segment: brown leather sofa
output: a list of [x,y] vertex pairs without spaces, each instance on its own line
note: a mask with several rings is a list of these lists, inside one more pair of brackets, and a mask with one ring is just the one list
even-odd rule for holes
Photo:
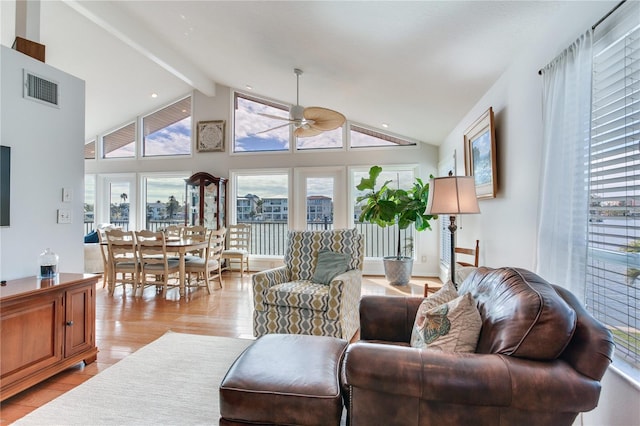
[[601,388],[600,380],[611,361],[614,349],[611,333],[585,310],[573,294],[562,288],[548,283],[534,273],[522,269],[506,268],[497,269],[479,268],[460,285],[459,294],[471,292],[482,318],[482,325],[476,353],[457,353],[413,348],[409,346],[415,316],[422,299],[417,297],[364,296],[360,305],[361,340],[349,346],[343,364],[342,376],[344,397],[351,425],[519,425],[571,425],[578,413],[591,410],[597,406]]

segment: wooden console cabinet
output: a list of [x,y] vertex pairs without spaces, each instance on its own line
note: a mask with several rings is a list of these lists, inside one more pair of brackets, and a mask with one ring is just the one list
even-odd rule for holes
[[0,402],[38,383],[79,362],[89,364],[96,360],[98,350],[95,344],[95,286],[100,276],[88,274],[75,274],[63,273],[54,280],[39,280],[35,277],[7,281],[6,285],[0,287]]

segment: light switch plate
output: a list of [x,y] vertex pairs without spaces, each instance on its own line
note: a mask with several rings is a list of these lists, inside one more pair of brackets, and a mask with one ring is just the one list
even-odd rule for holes
[[71,189],[67,188],[63,188],[62,191],[62,201],[65,202],[71,202],[73,198],[73,193]]
[[60,224],[68,224],[72,223],[71,214],[71,210],[67,209],[58,209],[57,214],[57,223]]

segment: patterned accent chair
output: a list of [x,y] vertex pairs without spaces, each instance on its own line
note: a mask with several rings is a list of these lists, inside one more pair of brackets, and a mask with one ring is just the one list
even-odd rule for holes
[[[331,336],[349,340],[359,328],[359,305],[364,257],[364,237],[354,229],[344,229],[325,231],[289,231],[284,259],[285,266],[253,274],[254,310],[253,316],[254,333],[256,337],[272,333],[319,335]],[[334,277],[328,285],[313,283],[312,279],[320,250],[328,250],[349,255],[347,271]]]

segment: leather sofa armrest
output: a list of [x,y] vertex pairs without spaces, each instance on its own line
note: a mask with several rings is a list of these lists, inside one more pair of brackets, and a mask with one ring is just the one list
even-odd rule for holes
[[253,295],[254,303],[254,309],[260,311],[264,311],[264,297],[265,291],[270,287],[282,283],[290,281],[291,272],[285,265],[277,268],[267,270],[256,273],[252,276]]
[[373,340],[409,343],[413,326],[418,308],[423,299],[422,297],[399,297],[377,296],[362,296],[360,303],[360,322],[361,326],[360,335],[360,340]]
[[394,394],[426,400],[460,404],[507,406],[511,403],[511,382],[508,368],[499,355],[488,355],[457,353],[452,353],[367,342],[359,342],[349,346],[343,363],[345,385],[351,388],[360,388],[375,392]]
[[[343,382],[351,395],[354,387],[373,392],[386,393],[424,400],[454,404],[518,408],[525,411],[583,412],[595,408],[600,392],[600,383],[581,375],[562,360],[547,362],[522,359],[496,354],[454,353],[367,342],[358,342],[348,347],[343,363]],[[352,399],[351,404],[358,403],[357,399]]]

